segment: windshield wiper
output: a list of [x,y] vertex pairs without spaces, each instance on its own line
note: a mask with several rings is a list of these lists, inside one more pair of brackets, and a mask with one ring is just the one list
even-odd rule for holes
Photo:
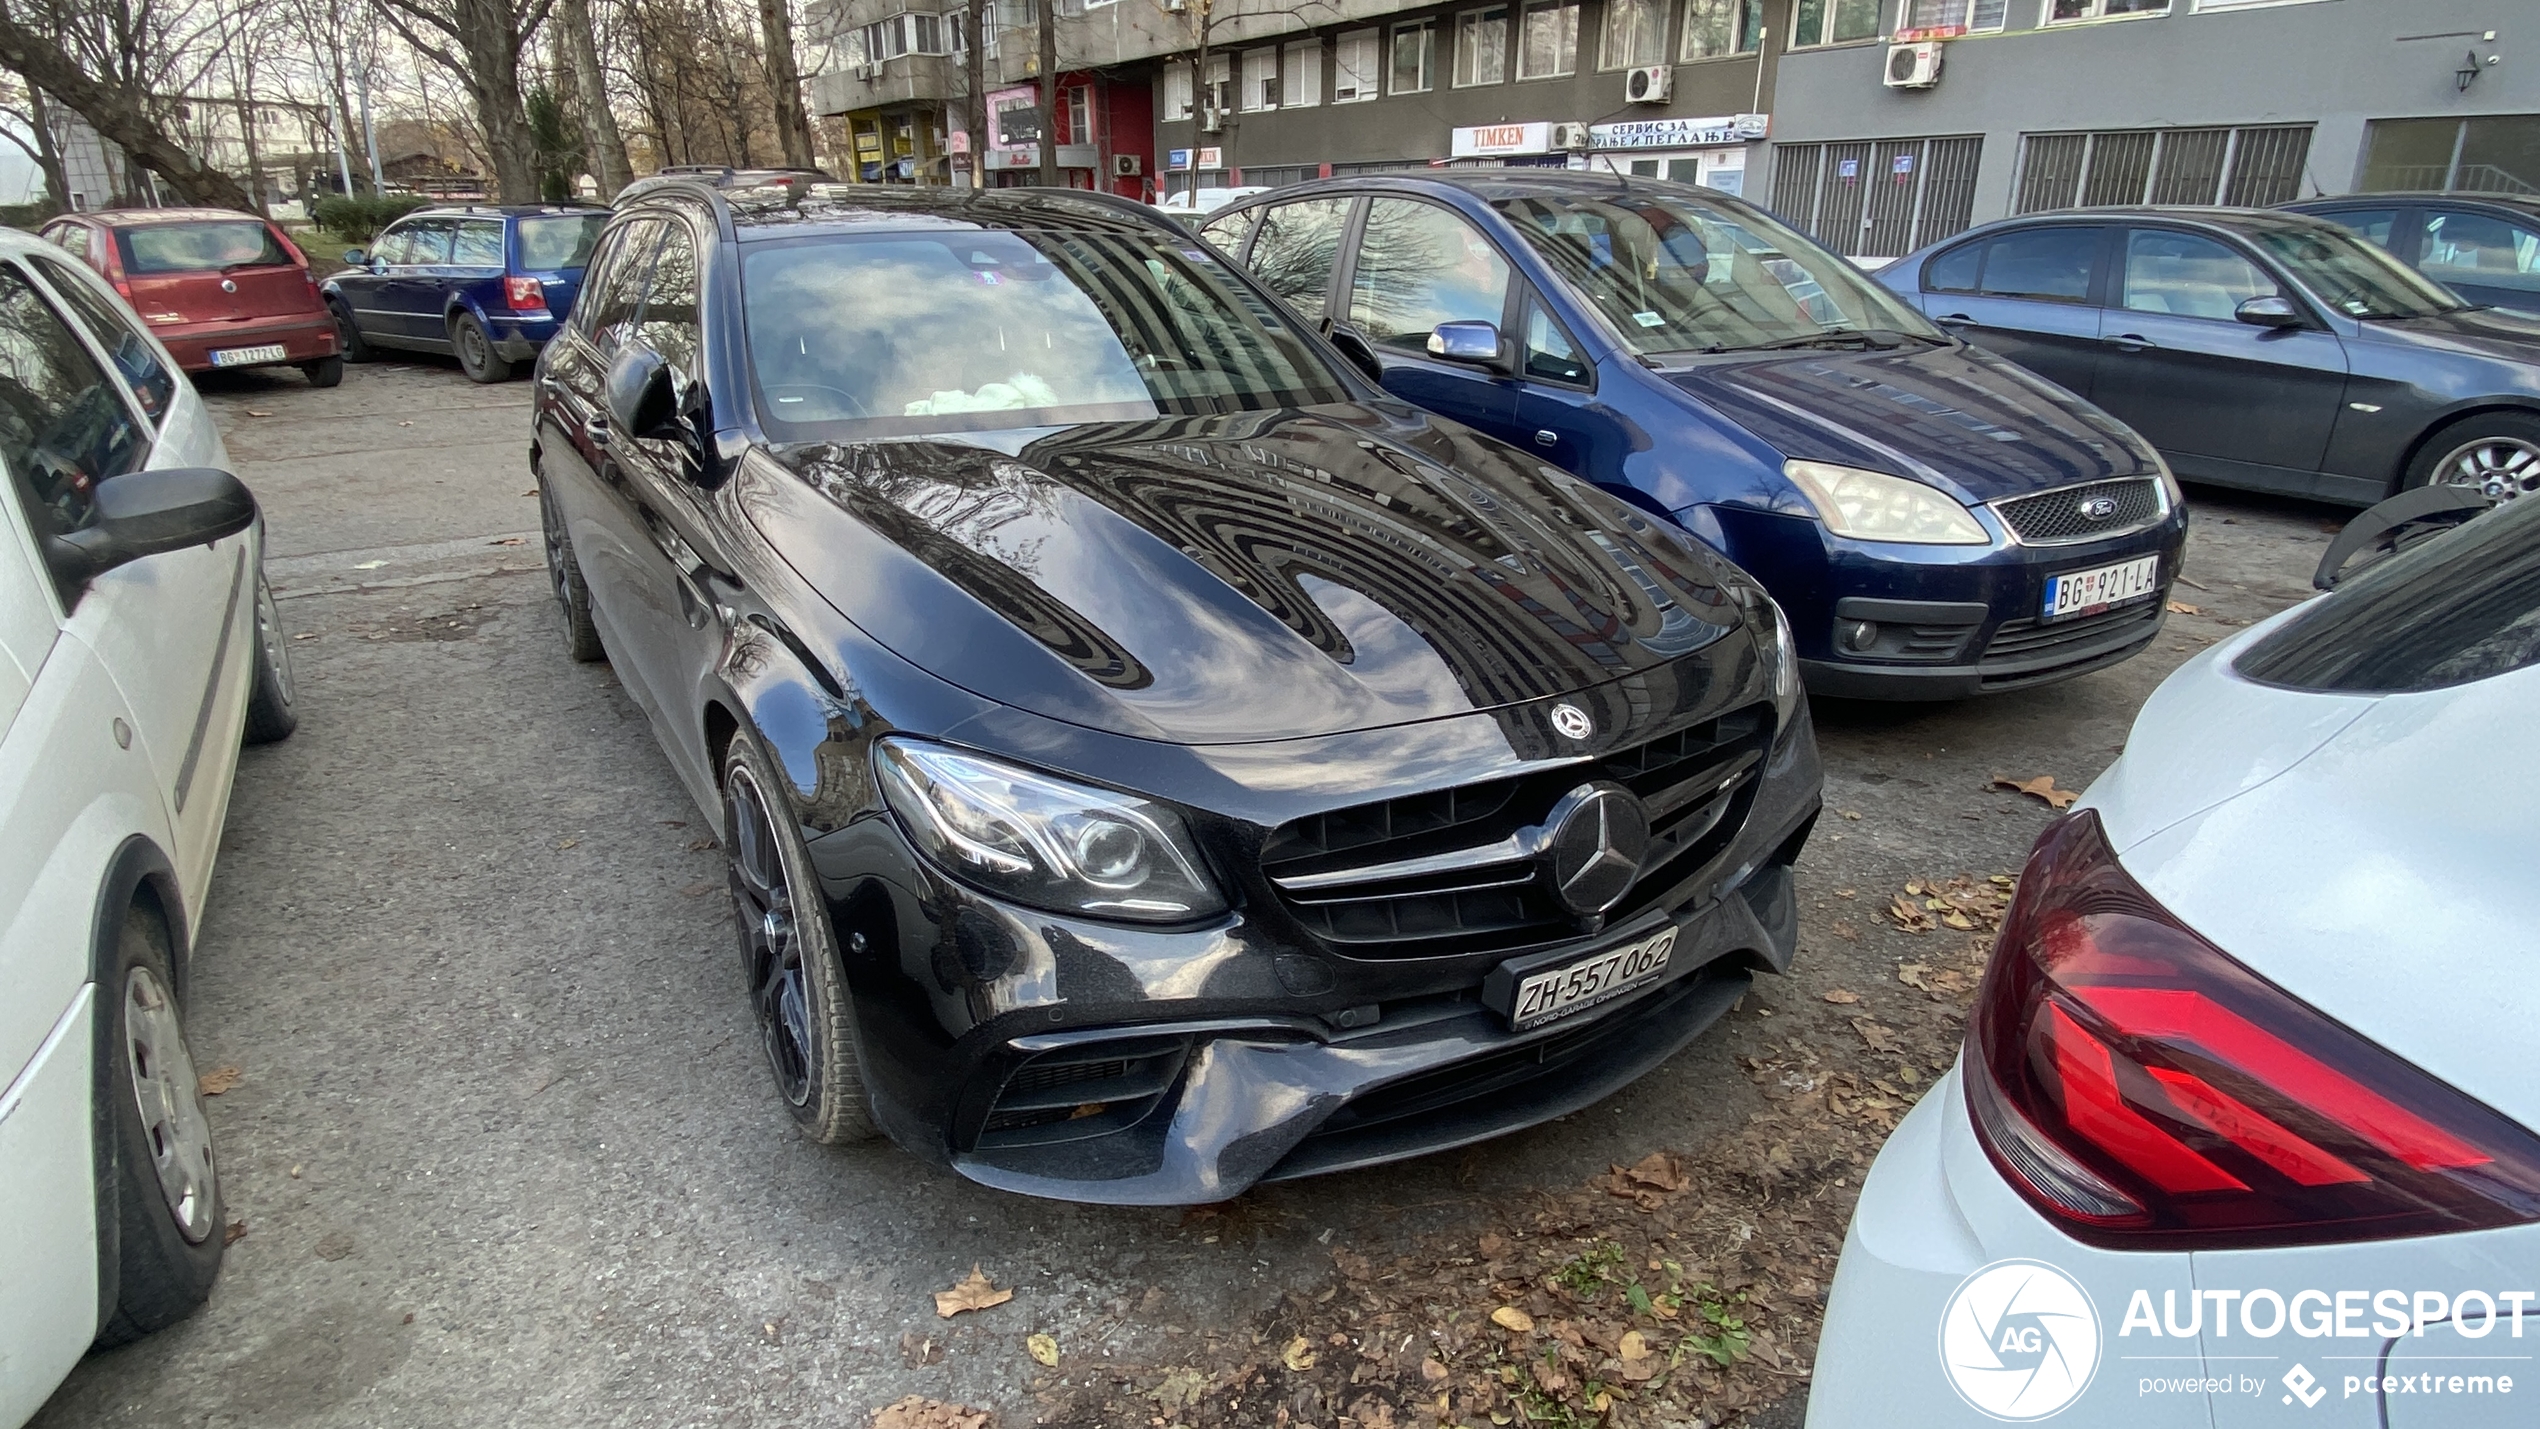
[[1748,351],[1782,350],[1812,347],[1853,347],[1877,350],[1887,350],[1902,346],[1916,335],[1888,329],[1846,329],[1827,330],[1743,345],[1733,350]]

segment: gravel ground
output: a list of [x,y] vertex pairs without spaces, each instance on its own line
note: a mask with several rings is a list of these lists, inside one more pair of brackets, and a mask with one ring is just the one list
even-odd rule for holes
[[[608,667],[571,664],[541,576],[526,452],[528,386],[471,387],[450,366],[355,366],[340,389],[314,392],[293,375],[232,374],[207,393],[271,525],[271,567],[301,678],[303,726],[291,741],[245,755],[198,956],[191,1030],[198,1065],[240,1068],[241,1081],[211,1104],[236,1242],[209,1308],[153,1340],[84,1362],[35,1422],[40,1426],[853,1425],[906,1393],[996,1407],[1011,1426],[1034,1419],[1025,1335],[1053,1333],[1075,1364],[1142,1357],[1183,1330],[1234,1325],[1330,1278],[1335,1245],[1376,1255],[1665,1148],[1695,1148],[1743,1123],[1758,1097],[1732,1059],[1757,1045],[1772,1008],[1811,1010],[1822,987],[1888,982],[1910,945],[1858,915],[1911,877],[2016,870],[2047,809],[1988,783],[1995,774],[2082,788],[2111,760],[2141,699],[2189,653],[2307,594],[2307,574],[2342,515],[2328,508],[2198,492],[2183,602],[2151,652],[2121,667],[2049,689],[1954,706],[1816,705],[1830,811],[1800,868],[1804,951],[1794,978],[1766,981],[1724,1027],[1609,1102],[1528,1134],[1403,1166],[1259,1190],[1222,1217],[1056,1205],[989,1193],[885,1146],[832,1151],[803,1143],[773,1104],[742,997],[709,822],[684,795]],[[999,1308],[941,1322],[929,1298],[978,1266],[1017,1296]],[[1796,1425],[1795,1398],[1750,1422]]]

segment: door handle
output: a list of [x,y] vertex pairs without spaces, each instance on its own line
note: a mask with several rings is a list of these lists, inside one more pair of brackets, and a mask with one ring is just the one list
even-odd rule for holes
[[1550,449],[1558,445],[1559,437],[1557,433],[1549,429],[1540,429],[1533,433],[1533,442],[1540,448]]
[[587,438],[594,448],[606,448],[611,442],[610,426],[606,417],[595,414],[585,418],[584,427]]
[[1935,322],[1944,325],[1972,325],[1975,321],[1971,315],[1963,313],[1953,313],[1934,318]]
[[2108,336],[2101,339],[2123,351],[2132,352],[2156,348],[2158,344],[2138,334],[2127,333]]

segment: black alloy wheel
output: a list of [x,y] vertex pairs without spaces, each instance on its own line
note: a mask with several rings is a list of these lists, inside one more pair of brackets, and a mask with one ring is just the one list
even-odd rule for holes
[[450,331],[453,347],[464,373],[471,381],[482,384],[493,384],[506,381],[512,376],[512,363],[496,353],[486,332],[473,315],[462,313],[452,320]]
[[359,363],[373,360],[378,354],[366,340],[357,325],[349,305],[341,299],[329,301],[329,307],[337,327],[343,360]]
[[724,769],[724,844],[745,982],[772,1075],[790,1113],[812,1138],[828,1144],[862,1140],[875,1136],[843,975],[814,878],[788,808],[768,793],[784,787],[754,738],[746,731],[735,736]]
[[541,477],[539,489],[544,552],[552,589],[564,620],[569,653],[577,662],[592,663],[607,657],[594,620],[589,593],[553,497]]

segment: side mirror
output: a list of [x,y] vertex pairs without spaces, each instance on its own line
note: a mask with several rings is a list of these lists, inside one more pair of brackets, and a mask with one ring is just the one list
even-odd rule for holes
[[1429,354],[1447,361],[1480,365],[1497,369],[1502,366],[1500,334],[1494,324],[1481,321],[1452,321],[1436,325],[1425,345]]
[[1383,374],[1382,364],[1365,338],[1352,329],[1335,327],[1329,335],[1329,340],[1335,349],[1370,381],[1381,385]]
[[45,561],[56,578],[67,585],[82,584],[116,567],[154,554],[207,544],[246,529],[258,516],[254,498],[233,474],[213,467],[133,471],[101,481],[94,487],[92,520],[84,528],[45,540]]
[[619,436],[641,439],[684,438],[691,432],[680,411],[674,371],[657,352],[640,342],[627,341],[609,363],[605,381],[605,401],[613,427]]
[[2301,313],[2290,300],[2281,296],[2270,295],[2250,298],[2241,302],[2235,309],[2235,317],[2242,323],[2268,328],[2279,328],[2301,325],[2304,320]]
[[346,249],[342,255],[342,261],[349,266],[366,266],[370,260],[368,254],[362,249],[358,247]]

